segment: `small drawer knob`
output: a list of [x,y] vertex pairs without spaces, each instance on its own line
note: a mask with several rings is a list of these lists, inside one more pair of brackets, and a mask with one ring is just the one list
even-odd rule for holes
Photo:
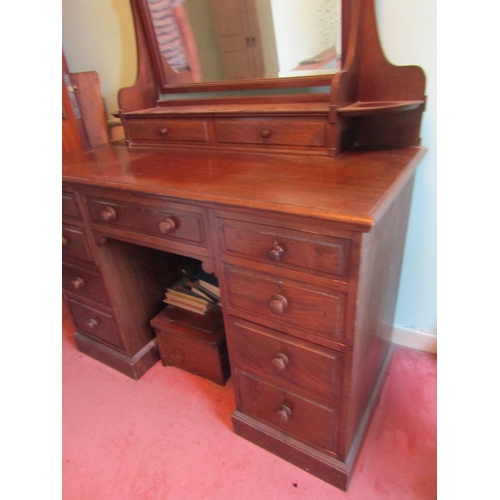
[[271,362],[274,368],[279,371],[284,371],[289,363],[289,359],[285,354],[281,353],[277,353],[274,357]]
[[163,220],[158,223],[158,228],[160,232],[164,235],[167,235],[173,232],[177,227],[175,220],[171,217],[167,217],[167,218]]
[[292,410],[287,404],[283,403],[282,403],[276,413],[277,417],[283,422],[286,422],[291,418],[292,414]]
[[169,129],[165,127],[161,127],[159,131],[160,135],[165,136],[168,134],[169,130]]
[[288,306],[288,302],[287,298],[282,295],[274,295],[270,301],[269,300],[268,306],[271,311],[276,314],[283,314],[287,308]]
[[280,261],[284,253],[284,249],[278,244],[274,244],[268,251],[267,254],[267,258],[272,261]]
[[66,237],[62,236],[62,246],[64,247],[68,245],[69,244],[69,240]]
[[98,325],[98,321],[96,319],[92,318],[87,322],[87,327],[92,330],[94,330]]
[[270,137],[272,133],[273,132],[269,129],[263,129],[260,134],[263,139],[266,139]]
[[75,279],[71,281],[72,286],[77,290],[82,288],[83,287],[85,283],[83,279],[80,277],[76,277]]
[[111,207],[106,207],[105,209],[101,211],[101,217],[107,222],[113,221],[117,219],[117,214],[115,210]]

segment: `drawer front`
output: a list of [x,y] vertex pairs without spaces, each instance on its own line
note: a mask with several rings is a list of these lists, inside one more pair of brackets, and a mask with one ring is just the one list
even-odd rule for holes
[[176,241],[205,246],[205,234],[201,212],[184,210],[176,204],[164,209],[152,209],[145,206],[105,199],[89,198],[87,204],[93,222],[119,228]]
[[338,422],[339,414],[338,409],[321,405],[258,379],[247,373],[238,371],[237,378],[237,384],[239,391],[240,406],[239,410],[248,415],[253,416],[291,435],[302,439],[328,450],[335,452],[337,448],[338,428]]
[[290,120],[286,118],[267,119],[263,118],[248,118],[244,119],[221,119],[215,120],[215,133],[217,142],[222,143],[288,146],[324,147],[326,143],[326,122],[322,119],[307,118]]
[[204,120],[199,120],[179,119],[175,120],[153,119],[129,119],[125,121],[130,140],[158,141],[167,143],[172,142],[181,142],[204,143],[208,142],[209,138],[208,129],[208,123]]
[[292,280],[284,279],[265,273],[256,272],[238,267],[225,265],[225,282],[228,296],[227,300],[230,308],[245,311],[255,317],[265,318],[277,323],[308,331],[318,336],[328,339],[342,341],[344,334],[344,320],[345,294],[324,289]]
[[232,349],[231,353],[233,364],[244,368],[258,376],[280,386],[292,390],[297,386],[306,392],[323,396],[337,402],[341,400],[344,363],[343,354],[322,348],[308,342],[302,341],[280,333],[239,319],[231,318],[230,323],[230,332]]
[[63,264],[62,271],[62,289],[79,296],[104,305],[109,305],[109,301],[102,282],[100,276],[96,273],[83,269],[77,266],[67,264]]
[[62,255],[63,259],[70,258],[79,259],[85,261],[92,262],[92,256],[84,233],[82,228],[80,228],[63,224],[62,231]]
[[77,219],[81,219],[80,213],[75,197],[75,193],[68,191],[62,191],[62,215],[65,216],[72,217]]
[[346,277],[349,252],[349,240],[294,231],[275,227],[230,220],[220,220],[220,234],[222,251],[228,254],[242,257],[291,269],[310,272],[329,277]]
[[110,315],[74,301],[68,299],[68,305],[73,317],[77,330],[85,333],[118,347],[124,347],[115,323],[113,317]]

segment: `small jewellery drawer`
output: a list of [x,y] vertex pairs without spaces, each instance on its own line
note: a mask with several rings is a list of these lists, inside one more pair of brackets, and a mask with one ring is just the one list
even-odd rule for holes
[[86,270],[78,266],[63,263],[62,272],[62,286],[63,290],[104,305],[110,305],[100,277],[97,273]]
[[180,119],[173,120],[157,119],[132,119],[128,118],[125,122],[129,140],[133,141],[178,142],[207,143],[209,139],[208,128],[208,123],[204,120]]
[[75,194],[70,191],[62,191],[62,215],[65,216],[72,217],[77,219],[81,219],[80,212],[75,198]]
[[335,452],[337,447],[338,422],[339,416],[338,409],[322,405],[270,384],[264,382],[244,372],[238,370],[237,377],[237,383],[239,391],[240,409],[243,413],[256,417],[287,433],[326,449]]
[[68,305],[73,317],[76,326],[78,330],[118,347],[123,347],[122,342],[113,318],[111,315],[79,303],[72,300],[68,300]]
[[231,352],[233,364],[247,369],[257,375],[278,385],[292,390],[297,387],[301,388],[306,394],[315,394],[337,402],[341,400],[344,363],[343,354],[323,348],[315,345],[239,319],[230,318],[230,330],[232,350]]
[[87,203],[92,221],[112,227],[124,229],[136,232],[183,242],[205,246],[205,233],[203,226],[202,211],[190,210],[182,205],[173,203],[157,209],[148,206],[113,200],[89,197]]
[[268,119],[264,118],[241,118],[239,119],[219,119],[214,121],[216,139],[218,143],[250,144],[260,145],[324,147],[326,143],[326,123],[324,119],[318,118],[299,118],[292,120],[285,118]]
[[220,230],[221,246],[224,253],[301,271],[305,271],[329,277],[346,277],[349,254],[349,240],[281,228],[226,219],[220,219]]
[[345,297],[344,293],[322,288],[293,280],[280,278],[270,274],[252,271],[248,269],[225,265],[225,281],[227,292],[229,308],[245,311],[255,317],[271,320],[276,323],[308,331],[318,336],[331,340],[342,341],[344,333],[344,317]]
[[71,258],[79,259],[85,261],[92,262],[92,258],[83,229],[78,227],[62,224],[62,259]]

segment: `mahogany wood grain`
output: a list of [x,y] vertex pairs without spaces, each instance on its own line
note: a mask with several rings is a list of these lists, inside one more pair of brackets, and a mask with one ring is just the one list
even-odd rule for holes
[[[330,86],[330,93],[205,99],[157,102],[160,91],[177,92],[231,88],[232,84],[171,85],[160,78],[146,41],[152,28],[138,14],[143,0],[131,0],[138,46],[138,75],[135,85],[119,92],[119,106],[130,147],[105,145],[90,151],[75,151],[63,157],[63,256],[65,263],[64,294],[71,302],[78,327],[74,338],[80,350],[136,379],[159,359],[151,320],[163,307],[164,290],[179,277],[187,256],[200,260],[205,269],[218,276],[237,407],[233,415],[234,432],[340,488],[346,490],[381,389],[390,358],[389,336],[393,320],[415,169],[426,149],[419,147],[420,122],[425,105],[425,76],[419,67],[396,67],[386,60],[378,38],[373,0],[343,0],[343,70],[330,78],[239,82],[234,88],[278,88],[322,82]],[[160,335],[168,365],[179,355],[193,371],[212,355],[202,350],[204,330],[175,321]]]
[[231,351],[233,364],[253,373],[262,379],[286,388],[307,397],[313,396],[317,399],[338,403],[342,400],[342,382],[344,370],[342,353],[329,350],[321,347],[264,327],[236,318],[231,318],[229,322],[233,343],[233,347]]
[[88,147],[87,140],[81,119],[75,112],[71,101],[67,83],[65,79],[69,74],[68,66],[63,51],[62,58],[62,150],[63,154],[83,149]]
[[221,310],[217,308],[212,308],[204,315],[193,314],[187,311],[172,306],[168,306],[150,321],[156,332],[160,354],[164,366],[174,366],[207,378],[220,385],[224,385],[230,375],[230,371]]
[[324,276],[342,278],[346,274],[349,255],[349,239],[334,238],[312,232],[310,227],[308,232],[302,231],[297,231],[269,225],[258,224],[228,219],[220,219],[219,230],[222,251],[228,255],[233,255],[274,265],[307,272],[313,272]]
[[352,152],[335,159],[297,156],[261,155],[230,153],[208,154],[201,152],[169,151],[168,156],[161,151],[147,149],[131,150],[125,147],[104,146],[89,152],[74,152],[63,159],[63,179],[68,182],[122,189],[133,192],[168,196],[179,199],[244,209],[257,209],[290,216],[305,216],[336,223],[338,227],[368,231],[382,214],[376,210],[380,204],[389,203],[396,193],[390,191],[391,186],[401,176],[406,177],[412,174],[425,152],[424,148],[413,147],[382,151]]
[[87,72],[71,73],[70,77],[75,89],[75,93],[90,147],[96,147],[109,141],[106,112],[103,98],[101,94],[101,88],[98,75],[95,71]]
[[227,306],[236,316],[239,309],[258,315],[259,319],[280,325],[284,323],[299,329],[306,330],[316,336],[342,341],[344,336],[344,317],[345,297],[342,293],[316,287],[306,283],[284,279],[278,275],[258,273],[249,269],[226,266],[224,280],[229,299]]

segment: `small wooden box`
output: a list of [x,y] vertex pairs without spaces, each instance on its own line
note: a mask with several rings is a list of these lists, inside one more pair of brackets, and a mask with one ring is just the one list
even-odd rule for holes
[[149,322],[156,332],[160,355],[164,366],[174,366],[211,380],[220,385],[224,385],[230,375],[230,371],[221,309],[217,308],[210,309],[205,315],[199,315],[186,310],[170,305]]

